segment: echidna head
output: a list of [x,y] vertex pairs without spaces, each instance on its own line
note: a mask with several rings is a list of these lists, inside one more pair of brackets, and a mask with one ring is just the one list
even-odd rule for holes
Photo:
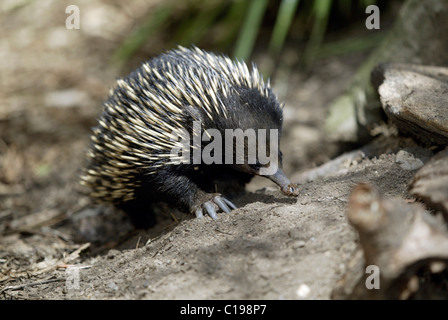
[[[237,161],[231,165],[235,169],[253,175],[257,175],[265,177],[273,181],[280,187],[282,192],[290,196],[294,196],[298,195],[298,187],[290,182],[290,181],[284,173],[282,169],[282,153],[279,148],[280,136],[280,130],[274,129],[266,130],[266,137],[263,134],[257,134],[255,143],[251,142],[249,138],[244,140],[244,146],[245,152],[243,157],[243,161]],[[235,149],[233,150],[234,158],[238,159],[238,154],[237,147],[234,142]],[[256,153],[251,159],[251,154],[256,147]],[[257,132],[260,133],[264,131],[264,129],[262,129]]]
[[[228,116],[225,122],[225,127],[229,128],[233,128],[233,139],[226,139],[226,152],[231,152],[229,147],[232,147],[232,156],[234,161],[232,165],[234,169],[254,175],[264,176],[279,185],[283,193],[290,195],[298,195],[298,188],[287,178],[282,169],[282,153],[280,150],[280,140],[282,128],[283,116],[283,111],[276,98],[269,89],[269,94],[265,96],[260,95],[258,91],[253,89],[238,89],[238,99],[229,110]],[[241,152],[244,147],[244,153]]]

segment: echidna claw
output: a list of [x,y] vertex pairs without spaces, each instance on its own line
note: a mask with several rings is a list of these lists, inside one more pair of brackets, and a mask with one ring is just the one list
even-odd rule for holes
[[233,210],[238,208],[232,203],[232,202],[225,198],[221,196],[217,195],[210,200],[202,204],[202,206],[197,209],[196,209],[195,213],[197,218],[202,218],[203,216],[204,210],[212,219],[216,220],[218,219],[217,212],[217,210],[221,210],[226,213],[230,213]]
[[208,201],[203,204],[203,205],[207,212],[211,217],[212,219],[216,220],[218,219],[216,211],[214,206],[212,202],[210,201]]
[[226,213],[230,213],[231,210],[230,209],[227,205],[223,198],[216,196],[213,200],[219,207],[221,209]]
[[232,202],[225,198],[222,198],[227,205],[233,210],[237,209],[237,206],[232,203]]
[[203,212],[202,208],[199,207],[195,212],[197,218],[203,218]]

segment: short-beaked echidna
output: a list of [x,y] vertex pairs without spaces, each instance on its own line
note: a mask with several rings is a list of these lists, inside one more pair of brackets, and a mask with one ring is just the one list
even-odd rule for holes
[[[240,132],[267,130],[264,148],[269,151],[271,145],[269,132],[275,129],[278,133],[274,142],[278,145],[282,128],[283,114],[281,107],[269,84],[264,82],[255,65],[249,70],[244,62],[232,60],[225,56],[204,51],[194,47],[190,49],[178,47],[146,62],[126,78],[118,80],[103,108],[98,125],[93,130],[90,148],[87,155],[87,164],[80,182],[91,189],[90,196],[98,200],[111,203],[127,212],[136,225],[145,227],[152,223],[151,202],[165,202],[176,207],[182,211],[194,213],[200,218],[205,210],[214,220],[218,210],[228,212],[237,207],[221,194],[221,186],[243,187],[255,175],[261,175],[262,170],[272,164],[259,161],[258,154],[252,162],[248,155],[250,150],[255,150],[248,137],[244,138],[243,155],[237,154],[236,137],[226,144],[213,134],[214,147],[221,145],[223,153],[219,155],[219,147],[208,153],[216,160],[221,156],[222,161],[208,162],[199,162],[192,157],[198,151],[205,151],[207,144],[202,143],[198,146],[194,144],[194,135],[212,137],[208,132],[213,129],[224,137],[226,130],[242,129]],[[285,194],[292,196],[298,195],[298,187],[290,182],[281,169],[281,153],[278,147],[274,150],[277,161],[274,165],[275,170],[265,177],[277,183]],[[186,152],[182,162],[172,154],[179,146],[180,137],[186,133],[192,135],[190,153]],[[194,124],[200,124],[200,132],[194,132]],[[260,146],[260,140],[255,140],[256,147]],[[226,158],[226,149],[231,155]]]

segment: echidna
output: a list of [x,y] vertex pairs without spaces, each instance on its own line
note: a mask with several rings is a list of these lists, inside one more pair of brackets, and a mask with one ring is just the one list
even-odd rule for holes
[[[269,132],[277,130],[275,145],[279,143],[283,117],[282,108],[268,83],[264,82],[255,65],[249,70],[244,62],[232,60],[225,56],[204,51],[194,47],[190,49],[179,47],[144,63],[127,77],[117,81],[117,85],[103,105],[98,127],[93,128],[87,166],[81,179],[81,183],[91,188],[91,197],[104,202],[110,202],[128,213],[136,225],[146,227],[152,223],[150,203],[162,201],[177,207],[181,211],[195,213],[197,217],[202,217],[205,210],[213,219],[217,219],[217,211],[229,212],[237,207],[220,193],[222,185],[242,188],[255,175],[260,175],[270,164],[275,169],[265,176],[277,183],[285,194],[292,196],[298,195],[298,187],[290,182],[281,169],[281,153],[279,149],[274,150],[276,163],[261,162],[258,155],[252,159],[247,155],[261,145],[261,141],[250,142],[248,136],[244,139],[243,156],[237,152],[237,138],[232,138],[231,142],[224,143],[226,130],[237,129],[242,131],[266,129],[264,148],[269,151],[271,144]],[[212,163],[199,162],[192,157],[206,150],[207,144],[195,145],[195,134],[204,142],[204,136],[211,138],[211,129],[215,129],[212,141],[215,147],[222,146],[223,154],[217,147],[210,153],[216,161]],[[173,150],[179,150],[179,140],[186,134],[191,135],[189,149],[181,156],[173,157]],[[200,124],[200,132],[194,132],[195,125]],[[216,132],[222,134],[223,140],[216,138]]]

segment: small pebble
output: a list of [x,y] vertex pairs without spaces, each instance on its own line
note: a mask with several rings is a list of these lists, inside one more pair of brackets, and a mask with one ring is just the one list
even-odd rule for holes
[[117,285],[116,286],[115,282],[110,282],[108,285],[109,288],[115,291],[117,291],[119,289]]
[[306,284],[301,284],[297,290],[296,292],[298,297],[301,298],[306,298],[309,294],[311,290],[310,289]]

